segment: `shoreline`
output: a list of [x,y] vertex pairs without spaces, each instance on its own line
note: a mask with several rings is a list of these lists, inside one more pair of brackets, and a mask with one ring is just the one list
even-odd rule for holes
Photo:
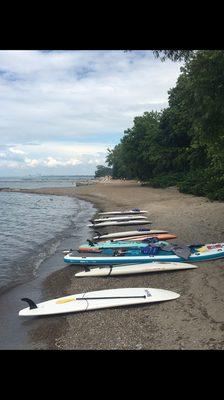
[[[120,278],[74,278],[72,268],[71,275],[70,288],[66,287],[70,294],[85,291],[124,287],[156,287],[175,291],[181,295],[176,301],[151,305],[146,307],[131,307],[116,309],[107,309],[94,312],[75,314],[66,318],[65,332],[56,332],[55,349],[224,349],[223,335],[224,327],[223,306],[224,296],[222,286],[223,268],[224,264],[222,260],[208,262],[201,262],[196,264],[199,268],[195,270],[127,276]],[[141,186],[135,182],[112,181],[107,183],[96,183],[92,185],[73,188],[57,188],[25,190],[9,190],[23,192],[58,195],[72,196],[92,203],[98,211],[109,211],[113,209],[129,209],[137,206],[149,211],[149,216],[153,221],[152,228],[163,228],[177,234],[175,241],[180,244],[204,242],[209,243],[223,241],[224,233],[224,202],[210,202],[207,198],[179,193],[175,188],[157,189]],[[60,283],[60,273],[62,279],[64,268],[56,272]],[[47,287],[51,282],[46,282]]]
[[[67,227],[57,244],[53,252],[50,252],[42,261],[35,276],[30,280],[15,285],[2,293],[0,304],[0,312],[1,310],[0,322],[2,326],[2,335],[0,339],[0,345],[1,349],[34,350],[38,349],[47,350],[52,350],[56,349],[55,344],[56,339],[65,333],[67,328],[66,316],[51,318],[40,318],[28,320],[17,316],[19,311],[26,305],[19,300],[23,297],[28,297],[37,302],[70,294],[69,290],[73,272],[70,268],[65,267],[63,260],[62,250],[76,247],[84,241],[89,234],[89,229],[85,226],[96,211],[93,207],[92,203],[81,201],[74,198],[79,210],[78,217],[75,217],[75,227],[74,223]],[[15,330],[18,334],[14,335]]]

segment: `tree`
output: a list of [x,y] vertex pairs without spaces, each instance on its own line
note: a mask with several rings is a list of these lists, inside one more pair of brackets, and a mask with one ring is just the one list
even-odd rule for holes
[[180,190],[199,195],[205,195],[212,199],[224,200],[224,50],[157,50],[153,53],[163,61],[170,59],[174,61],[183,60],[185,61],[175,87],[169,91],[169,106],[161,112],[146,112],[142,115],[134,118],[133,128],[124,131],[124,135],[119,144],[109,151],[107,158],[108,164],[113,167],[113,177],[120,177],[137,178],[143,181],[148,181],[156,183],[163,181],[163,185],[171,184],[172,180],[167,178],[173,174],[177,177]]
[[109,176],[107,175],[111,176],[112,174],[112,169],[108,167],[102,165],[98,165],[96,166],[97,170],[95,172],[95,178],[100,177]]
[[166,59],[170,59],[173,61],[188,61],[194,57],[197,53],[197,51],[195,50],[154,50],[153,52],[156,58],[160,58],[161,61],[165,61]]
[[153,168],[155,164],[155,160],[159,155],[158,151],[158,146],[156,142],[159,127],[160,113],[156,112],[146,112],[141,116],[135,117],[133,127],[124,131],[124,135],[120,142],[113,150],[109,150],[109,153],[107,159],[108,164],[113,167],[113,177],[135,178],[146,179],[153,175]]

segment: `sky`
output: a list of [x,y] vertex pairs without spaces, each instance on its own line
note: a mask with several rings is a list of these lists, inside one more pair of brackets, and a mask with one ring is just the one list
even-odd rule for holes
[[120,140],[125,129],[132,127],[134,117],[142,114],[146,111],[158,111],[167,107],[168,103],[168,90],[174,86],[180,71],[181,63],[175,63],[169,60],[162,62],[154,57],[152,51],[133,51],[129,52],[108,50],[58,51],[0,51],[0,176],[71,175],[94,174],[97,165],[104,164],[108,148],[113,148]]

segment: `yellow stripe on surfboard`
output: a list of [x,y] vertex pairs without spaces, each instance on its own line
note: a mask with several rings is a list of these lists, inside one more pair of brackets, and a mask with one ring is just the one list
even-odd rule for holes
[[56,304],[63,304],[71,301],[76,300],[76,297],[72,296],[74,297],[64,298],[66,297],[58,299],[56,302]]

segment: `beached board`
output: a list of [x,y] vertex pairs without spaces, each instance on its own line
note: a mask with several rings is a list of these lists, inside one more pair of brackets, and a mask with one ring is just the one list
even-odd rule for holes
[[139,215],[141,216],[137,215],[139,216],[126,216],[112,217],[104,218],[94,219],[94,222],[99,222],[116,221],[120,221],[137,220],[143,220],[148,218],[144,216]]
[[97,228],[109,226],[119,226],[130,225],[134,225],[151,224],[152,222],[153,221],[145,220],[128,220],[126,221],[119,221],[121,222],[116,221],[112,221],[104,222],[93,224],[89,224],[87,225],[88,227]]
[[129,256],[125,255],[117,256],[106,256],[78,257],[70,253],[63,258],[66,263],[71,263],[75,265],[104,265],[127,264],[144,263],[156,261],[163,262],[196,262],[216,259],[224,257],[224,243],[218,243],[216,244],[208,244],[200,246],[196,246],[191,249],[191,253],[190,257],[186,260],[176,255],[172,252],[168,252],[161,250],[158,254],[154,255],[141,255]]
[[151,234],[149,235],[157,234],[168,233],[168,231],[164,230],[154,230],[143,228],[133,231],[127,231],[112,233],[110,233],[102,235],[97,235],[92,238],[95,240],[109,239],[118,238],[126,238],[130,236],[134,236],[136,235],[140,236],[145,235]]
[[[148,246],[150,242],[146,242],[124,241],[117,241],[119,242],[111,241],[107,241],[105,242],[101,242],[92,244],[90,243],[86,243],[82,245],[79,246],[79,252],[94,252],[100,250],[110,249],[114,250],[119,249],[140,249]],[[158,241],[155,243],[163,245],[169,244],[168,242],[162,241]]]
[[[35,304],[31,299],[23,299],[28,302],[29,306],[19,312],[19,316],[35,316],[70,313],[106,308],[150,303],[165,301],[176,299],[181,295],[167,290],[150,288],[124,288],[120,289],[114,289],[104,290],[82,293],[51,300],[37,304]],[[35,306],[37,308],[31,308]]]
[[146,239],[152,238],[156,238],[159,240],[169,240],[177,238],[177,236],[172,234],[168,234],[163,233],[165,234],[156,234],[137,236],[133,236],[122,238],[112,239],[114,242],[119,241],[138,241],[142,241]]
[[135,214],[140,214],[147,213],[147,211],[142,210],[134,211],[134,208],[133,210],[123,211],[118,211],[106,212],[102,212],[98,214],[101,215],[120,215]]
[[105,276],[112,276],[123,275],[136,274],[156,272],[162,272],[180,270],[194,269],[199,268],[193,264],[183,263],[168,263],[150,262],[152,263],[140,264],[124,265],[111,267],[111,266],[102,267],[94,268],[90,268],[75,274],[75,277],[84,277]]

